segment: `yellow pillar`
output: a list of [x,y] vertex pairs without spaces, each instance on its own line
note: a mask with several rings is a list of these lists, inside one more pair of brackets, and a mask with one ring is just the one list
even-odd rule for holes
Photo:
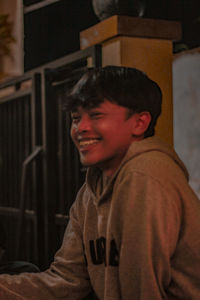
[[95,44],[102,44],[102,66],[111,65],[133,67],[137,68],[147,73],[150,78],[158,83],[163,93],[163,103],[161,116],[156,127],[156,134],[169,143],[173,144],[173,112],[172,89],[172,60],[173,56],[172,41],[180,39],[181,35],[181,31],[180,24],[177,22],[150,19],[136,18],[124,16],[113,16],[85,30],[80,33],[80,38],[81,50]]

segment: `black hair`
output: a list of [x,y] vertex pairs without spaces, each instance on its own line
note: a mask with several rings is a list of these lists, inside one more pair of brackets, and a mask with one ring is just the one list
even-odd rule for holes
[[145,133],[145,137],[152,136],[154,135],[154,127],[161,112],[162,98],[162,93],[158,85],[153,81],[143,72],[135,68],[116,66],[107,66],[105,67],[91,68],[83,75],[67,96],[66,105],[66,111],[72,111],[79,106],[85,107],[95,107],[104,102],[106,99],[121,106],[128,108],[131,114],[146,111],[150,113],[152,119],[150,125]]

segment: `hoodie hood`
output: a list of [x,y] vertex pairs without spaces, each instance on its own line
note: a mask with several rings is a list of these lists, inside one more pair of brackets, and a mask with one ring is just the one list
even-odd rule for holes
[[138,142],[136,142],[132,143],[127,152],[127,153],[122,161],[121,165],[120,163],[120,168],[130,160],[137,157],[138,156],[148,152],[154,152],[154,151],[163,153],[173,160],[179,167],[183,172],[188,181],[189,179],[189,175],[187,170],[184,164],[179,157],[173,148],[173,147],[163,141],[159,138],[154,136],[155,137],[146,138]]

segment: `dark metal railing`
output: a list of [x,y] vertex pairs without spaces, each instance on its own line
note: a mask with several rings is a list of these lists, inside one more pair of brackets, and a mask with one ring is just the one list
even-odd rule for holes
[[[0,156],[2,162],[0,166],[0,187],[1,191],[0,212],[1,219],[7,231],[7,254],[9,259],[21,259],[28,260],[44,268],[50,263],[56,250],[60,245],[68,219],[68,213],[77,191],[82,183],[85,175],[81,170],[78,156],[69,136],[70,118],[63,110],[63,105],[66,93],[89,67],[101,65],[101,49],[99,45],[85,50],[79,51],[28,72],[22,76],[15,78],[0,85]],[[1,96],[2,92],[6,95]]]

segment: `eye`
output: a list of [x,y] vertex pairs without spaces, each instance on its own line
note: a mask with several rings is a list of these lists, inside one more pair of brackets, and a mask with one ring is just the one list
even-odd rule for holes
[[78,123],[80,120],[81,116],[78,114],[73,114],[71,115],[72,123]]
[[103,115],[101,112],[95,111],[90,113],[90,117],[93,119],[97,119],[102,117]]

